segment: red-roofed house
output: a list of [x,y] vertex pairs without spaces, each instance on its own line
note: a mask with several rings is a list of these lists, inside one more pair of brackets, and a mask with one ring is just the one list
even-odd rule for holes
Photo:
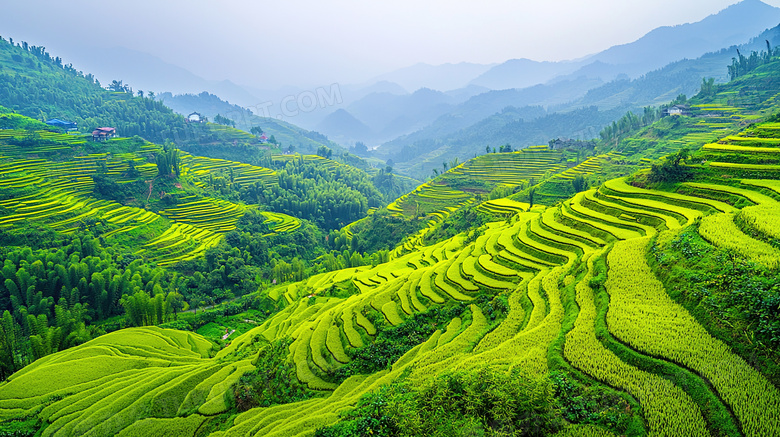
[[92,133],[92,137],[94,141],[103,141],[116,136],[116,129],[111,127],[103,127],[95,129]]

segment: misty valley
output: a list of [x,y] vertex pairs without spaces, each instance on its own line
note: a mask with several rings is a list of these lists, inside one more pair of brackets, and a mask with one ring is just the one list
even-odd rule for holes
[[[129,48],[47,50],[45,32],[32,43],[0,31],[0,437],[89,436],[317,436],[780,437],[780,8],[755,0],[743,0],[695,22],[654,28],[636,40],[568,60],[509,59],[501,62],[418,63],[352,82],[330,80],[328,68],[339,58],[318,60],[321,78],[307,82],[281,59],[246,51],[264,62],[255,75],[289,74],[285,87],[207,79],[176,65],[182,54],[163,58]],[[217,66],[229,56],[215,41],[193,35],[186,41]],[[212,9],[165,5],[158,16],[189,17],[194,27]],[[369,47],[377,36],[366,28],[393,22],[390,15],[357,26]],[[277,42],[282,46],[319,38],[313,29]],[[267,5],[265,21],[291,6]],[[175,49],[169,27],[155,37]],[[44,21],[58,14],[54,6],[40,15]],[[488,8],[498,26],[502,12]]]

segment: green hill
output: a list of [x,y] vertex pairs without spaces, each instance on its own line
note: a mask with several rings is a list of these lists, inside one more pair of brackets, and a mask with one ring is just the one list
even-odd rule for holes
[[[360,158],[348,154],[340,147],[321,135],[281,121],[255,116],[245,109],[226,103],[211,95],[202,96],[196,106],[214,107],[216,112],[203,112],[212,118],[221,111],[236,124],[230,127],[212,123],[187,123],[185,118],[164,105],[162,100],[141,91],[134,94],[129,85],[116,81],[104,89],[92,75],[78,71],[58,57],[52,57],[43,47],[31,46],[24,42],[14,43],[0,38],[0,104],[23,115],[42,121],[58,118],[76,123],[81,133],[88,133],[97,127],[112,126],[123,136],[139,136],[154,142],[174,141],[179,146],[197,155],[236,160],[244,162],[281,152],[281,146],[290,151],[297,147],[300,153],[315,154],[321,146],[336,150],[338,159],[368,171],[371,167]],[[274,135],[275,144],[260,144],[256,136],[248,133],[251,127],[263,127],[269,136]],[[175,98],[164,100],[176,103]]]
[[[764,31],[749,43],[706,54],[696,59],[684,59],[647,73],[635,79],[619,78],[590,90],[582,97],[566,103],[548,102],[545,107],[524,105],[543,105],[538,99],[528,99],[527,94],[535,95],[560,86],[566,82],[537,86],[522,90],[493,91],[474,98],[453,114],[444,115],[426,128],[383,144],[377,151],[382,157],[394,159],[399,170],[418,178],[425,177],[444,160],[449,161],[457,157],[464,159],[482,151],[487,144],[493,147],[508,143],[517,148],[546,143],[552,136],[574,138],[595,138],[599,130],[608,125],[626,111],[642,112],[645,107],[652,105],[659,109],[680,94],[691,95],[699,90],[702,78],[716,78],[718,83],[729,79],[728,64],[740,49],[748,63],[751,52],[765,47],[765,40],[776,52],[780,39],[780,26]],[[483,114],[478,120],[473,119],[474,114]],[[484,112],[486,107],[492,109],[490,115]]]
[[228,118],[235,123],[235,127],[248,132],[253,128],[260,128],[268,138],[272,137],[286,148],[293,145],[293,150],[303,154],[315,154],[320,147],[327,147],[335,151],[339,156],[347,151],[323,135],[316,132],[308,131],[292,124],[274,118],[257,116],[249,110],[229,103],[212,94],[205,92],[196,95],[188,94],[175,96],[170,93],[159,94],[156,98],[178,113],[185,116],[196,111],[212,120],[218,115]]
[[115,126],[123,136],[140,135],[152,141],[162,141],[177,136],[183,138],[186,127],[184,119],[152,99],[133,96],[132,92],[112,92],[102,88],[92,75],[75,70],[70,64],[63,65],[63,61],[58,57],[52,57],[44,48],[21,43],[14,44],[1,38],[0,43],[0,102],[8,108],[41,121],[58,118],[77,123],[84,132],[103,126]]
[[[0,131],[1,235],[13,243],[4,245],[0,363],[6,380],[0,384],[0,430],[19,435],[408,436],[431,435],[684,436],[780,436],[780,315],[777,292],[780,287],[780,147],[779,60],[767,55],[754,62],[736,60],[734,81],[702,90],[682,114],[643,120],[629,114],[605,131],[594,148],[581,144],[499,152],[442,166],[443,174],[360,220],[318,235],[309,221],[267,212],[232,197],[235,184],[252,186],[243,193],[276,208],[315,189],[306,175],[327,187],[357,170],[316,156],[272,156],[263,167],[180,154],[168,146],[125,138],[96,144],[80,136],[45,132],[37,122],[9,113],[2,120],[15,129]],[[156,183],[145,200],[128,195],[124,205],[95,197],[102,182],[115,197],[133,169]],[[180,301],[192,303],[217,295],[227,302],[194,315]],[[104,334],[87,328],[90,316],[127,328]],[[231,245],[218,252],[193,253],[213,235]],[[349,214],[353,208],[327,209],[325,200],[313,207],[317,215]],[[226,284],[259,288],[233,301]],[[321,252],[296,255],[318,241]],[[359,250],[369,242],[394,250]],[[278,232],[277,240],[258,239],[264,232]],[[81,213],[97,219],[74,225]],[[354,178],[354,193],[365,186]]]
[[[265,167],[219,159],[195,156],[177,149],[170,143],[159,145],[135,137],[93,141],[91,137],[77,132],[61,133],[40,122],[0,107],[0,238],[4,263],[0,287],[0,310],[9,314],[3,335],[8,341],[2,349],[0,371],[5,377],[35,359],[78,344],[119,327],[176,322],[180,311],[232,300],[257,290],[260,284],[302,279],[323,271],[372,263],[372,255],[349,251],[349,242],[328,240],[327,232],[366,215],[369,209],[384,205],[386,195],[376,188],[374,179],[360,169],[317,156],[271,155]],[[196,329],[215,321],[205,317],[175,326]],[[255,304],[244,298],[236,307],[240,312]]]

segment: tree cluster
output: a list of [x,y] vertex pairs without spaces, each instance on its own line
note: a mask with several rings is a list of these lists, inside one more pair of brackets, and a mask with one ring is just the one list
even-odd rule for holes
[[[358,236],[349,237],[344,231],[333,230],[326,234],[308,221],[302,221],[301,227],[293,232],[277,234],[273,234],[265,223],[266,217],[256,210],[249,210],[237,224],[237,229],[226,236],[226,243],[231,248],[218,248],[207,252],[206,259],[221,259],[224,264],[226,253],[233,253],[225,261],[232,264],[227,277],[232,284],[222,285],[218,283],[219,276],[210,274],[202,282],[206,288],[216,289],[227,286],[241,294],[250,291],[254,280],[261,278],[268,282],[276,281],[276,283],[301,280],[318,273],[366,265],[376,265],[389,260],[388,250],[369,251]],[[241,277],[250,289],[242,291],[243,287],[234,281]],[[203,266],[197,269],[205,271],[214,270],[212,266]],[[239,253],[243,260],[240,265],[235,263]]]
[[158,176],[168,176],[172,174],[179,178],[181,172],[180,163],[180,157],[179,150],[171,143],[166,143],[163,149],[163,151],[156,154],[155,159],[158,170]]
[[732,64],[728,66],[728,71],[730,79],[733,80],[749,73],[762,65],[769,63],[774,58],[780,55],[780,48],[777,47],[773,49],[767,39],[766,44],[768,50],[759,52],[754,51],[748,56],[743,55],[737,48],[737,57],[732,58]]
[[223,116],[219,114],[217,114],[214,118],[214,122],[221,125],[230,126],[235,128],[236,124],[235,121]]
[[4,54],[17,62],[2,65],[0,71],[0,99],[6,107],[27,116],[44,121],[55,117],[78,123],[84,129],[106,126],[114,127],[125,136],[139,135],[151,141],[161,142],[168,138],[185,138],[186,124],[183,117],[174,113],[161,102],[148,97],[135,97],[127,91],[130,87],[120,81],[115,81],[117,90],[121,85],[121,93],[111,92],[102,88],[98,81],[90,74],[85,75],[70,65],[63,65],[60,58],[52,58],[43,47],[32,46],[22,43],[17,45],[0,38],[0,59]]
[[261,164],[272,168],[276,167],[278,176],[278,185],[269,185],[258,183],[239,188],[239,196],[242,201],[266,205],[267,209],[311,221],[324,230],[336,229],[365,216],[369,207],[379,207],[389,198],[396,196],[398,187],[390,182],[383,183],[382,187],[388,194],[384,196],[365,172],[343,165],[326,166],[300,158],[288,161],[281,166],[277,162],[269,160]]
[[665,157],[660,163],[656,163],[652,165],[648,178],[652,182],[675,182],[682,181],[690,175],[690,171],[683,163],[690,158],[690,152],[688,148],[684,148],[676,153]]
[[65,247],[34,251],[30,248],[7,247],[0,250],[4,262],[0,271],[0,309],[3,313],[2,331],[0,335],[0,377],[4,378],[33,360],[50,353],[88,341],[96,332],[88,324],[124,313],[123,296],[144,292],[153,294],[162,289],[168,290],[170,311],[181,308],[183,301],[176,291],[179,278],[172,278],[169,273],[158,267],[152,268],[138,260],[111,254],[101,247],[100,242],[87,233],[74,237]]
[[599,134],[602,140],[606,142],[613,141],[624,135],[635,132],[646,126],[651,124],[660,118],[660,110],[650,107],[644,107],[642,117],[637,116],[634,112],[629,111],[618,120],[609,125],[605,126]]
[[332,149],[328,148],[328,147],[323,145],[318,148],[316,154],[321,157],[329,159],[331,159],[333,153]]

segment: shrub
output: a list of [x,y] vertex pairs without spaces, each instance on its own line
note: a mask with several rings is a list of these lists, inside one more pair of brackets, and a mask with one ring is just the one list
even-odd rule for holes
[[254,362],[256,369],[243,375],[233,387],[233,394],[236,408],[240,411],[245,411],[257,407],[267,407],[271,405],[288,403],[310,398],[314,394],[297,380],[295,366],[286,359],[291,340],[287,338],[272,342],[260,350]]
[[448,373],[421,383],[402,381],[383,386],[376,392],[366,394],[359,400],[356,408],[342,415],[342,421],[330,427],[317,430],[315,437],[335,437],[361,435],[388,436],[508,435],[519,436],[537,436],[548,435],[562,428],[561,413],[554,400],[554,387],[548,379],[533,380],[523,376],[519,370],[507,374],[490,368]]

